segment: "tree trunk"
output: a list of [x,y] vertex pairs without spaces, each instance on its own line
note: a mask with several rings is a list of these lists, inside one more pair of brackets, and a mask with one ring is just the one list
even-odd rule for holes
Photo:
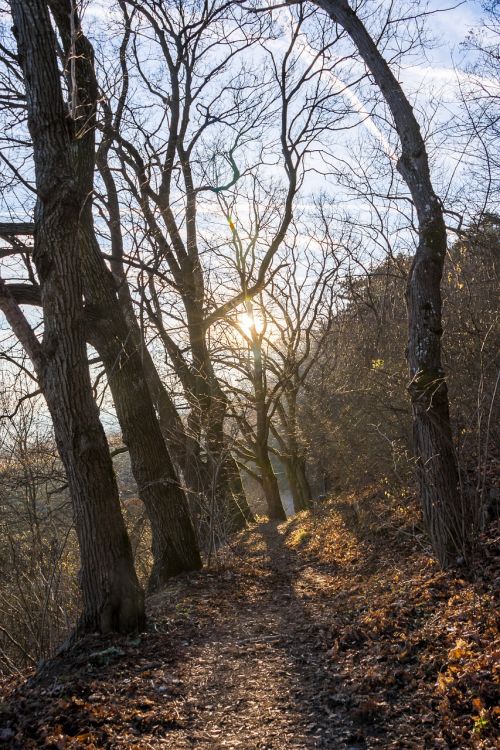
[[458,470],[450,423],[447,387],[441,361],[442,307],[440,287],[447,246],[446,230],[441,203],[432,186],[425,144],[411,106],[397,80],[361,21],[345,0],[314,0],[349,34],[390,108],[401,143],[401,155],[398,162],[398,169],[410,190],[418,218],[419,240],[408,281],[407,298],[409,324],[408,361],[410,376],[409,391],[412,403],[415,450],[418,462],[418,475],[424,519],[436,556],[443,567],[448,566],[456,556],[466,554],[472,522],[458,489]]
[[189,480],[189,465],[190,439],[185,430],[181,419],[174,404],[159,375],[151,356],[144,343],[141,350],[141,358],[145,376],[150,394],[157,413],[159,426],[171,457],[183,475],[186,490],[190,492],[196,491]]
[[[238,501],[233,495],[231,482],[236,483],[234,476],[230,478],[228,470],[228,459],[229,453],[224,432],[224,421],[227,405],[227,401],[214,372],[205,338],[206,334],[202,308],[192,289],[191,277],[193,273],[190,263],[185,259],[182,273],[183,301],[187,316],[187,326],[193,363],[188,362],[163,325],[162,315],[154,284],[149,284],[154,305],[148,304],[150,314],[155,323],[171,362],[181,382],[190,407],[187,429],[185,476],[188,486],[193,492],[193,505],[201,514],[217,512],[225,527],[229,519],[231,531],[241,529],[252,516],[240,482],[241,494]],[[204,447],[207,459],[201,459]],[[198,296],[204,298],[201,291]]]
[[226,520],[229,531],[233,532],[241,529],[254,520],[246,498],[237,464],[228,447],[226,437],[224,433],[224,421],[227,405],[227,400],[215,377],[214,372],[212,375],[210,407],[205,418],[207,425],[207,443],[213,475],[216,479],[214,486],[216,493],[216,501]]
[[[262,359],[262,352],[261,341],[253,323],[251,329],[253,364],[253,381],[256,415],[255,459],[260,473],[260,478],[265,496],[269,519],[286,520],[287,517],[282,503],[278,483],[269,456],[268,442],[269,436],[269,416],[268,412],[265,376]],[[251,305],[249,309],[253,321],[253,313]]]
[[176,466],[177,471],[182,470],[185,479],[188,454],[188,438],[176,408],[160,377],[144,340],[135,315],[133,301],[123,261],[124,252],[121,215],[118,194],[113,174],[109,166],[108,156],[113,137],[112,116],[108,107],[105,111],[106,129],[96,154],[96,162],[105,186],[107,194],[108,226],[110,231],[112,260],[110,264],[117,288],[117,294],[123,316],[136,348],[140,353],[141,361],[144,374],[155,410],[158,416],[158,423],[169,453]]
[[302,451],[303,447],[301,439],[297,416],[297,404],[299,385],[286,387],[284,395],[286,400],[287,409],[277,408],[286,437],[286,444],[284,461],[292,494],[295,513],[310,508],[312,496],[306,473],[306,460]]
[[283,507],[277,479],[273,467],[268,457],[267,461],[263,456],[262,459],[258,461],[258,465],[260,473],[260,478],[266,501],[268,517],[273,520],[285,521],[287,517]]
[[[160,430],[144,376],[139,353],[132,343],[117,334],[120,322],[110,318],[103,322],[96,344],[105,366],[124,442],[129,450],[132,472],[137,483],[139,496],[144,503],[151,526],[152,538],[153,566],[148,587],[152,592],[165,584],[168,578],[181,572],[199,569],[202,564],[184,493],[181,488]],[[102,336],[103,329],[108,329],[108,336]]]
[[144,627],[144,599],[134,568],[131,548],[121,513],[117,487],[106,439],[92,394],[85,344],[78,236],[79,217],[86,197],[80,192],[71,155],[72,144],[60,85],[56,59],[55,39],[46,5],[42,0],[12,0],[11,4],[19,55],[26,86],[29,129],[32,137],[38,201],[36,207],[33,255],[41,285],[44,328],[42,345],[34,363],[53,421],[57,445],[67,474],[81,556],[80,582],[84,606],[79,628],[87,630],[131,632]]
[[228,484],[235,502],[239,511],[238,516],[236,520],[239,526],[240,522],[240,516],[243,515],[247,523],[251,523],[255,521],[254,516],[249,506],[245,491],[243,485],[239,468],[235,459],[229,448],[226,447],[225,460],[225,468]]
[[93,312],[96,348],[102,357],[125,444],[129,450],[132,471],[138,487],[139,496],[144,503],[151,526],[152,538],[153,567],[149,583],[149,590],[155,590],[164,584],[168,578],[181,572],[200,569],[201,561],[185,495],[182,490],[160,429],[145,375],[140,351],[136,344],[136,338],[128,327],[117,299],[112,278],[102,259],[91,228],[92,216],[87,214],[85,231],[80,233],[83,262],[85,297]]
[[310,507],[312,496],[305,469],[305,460],[296,456],[284,459],[287,475],[288,482],[291,490],[295,514]]
[[[245,527],[248,521],[254,520],[247,502],[236,463],[230,453],[224,432],[224,422],[227,405],[227,400],[214,371],[205,337],[206,333],[201,307],[195,300],[185,297],[184,302],[187,313],[189,335],[193,359],[193,371],[194,387],[189,396],[194,416],[193,424],[197,424],[198,441],[205,434],[207,452],[208,456],[207,467],[208,494],[215,493],[215,506],[228,522],[230,531],[236,531]],[[236,485],[239,494],[235,497],[233,490]]]
[[[201,561],[186,501],[161,433],[142,365],[140,332],[132,309],[128,324],[118,299],[112,274],[106,266],[95,236],[91,200],[96,157],[94,123],[98,91],[93,64],[93,48],[80,29],[78,16],[74,14],[74,25],[77,32],[74,42],[77,111],[83,131],[75,144],[74,151],[79,189],[87,199],[81,212],[79,230],[80,251],[83,276],[83,291],[87,307],[91,311],[97,349],[102,357],[125,443],[129,449],[132,471],[138,487],[139,496],[144,503],[151,524],[153,563],[148,589],[155,590],[174,574],[201,568]],[[75,12],[68,0],[49,0],[68,56],[72,51],[70,14]]]

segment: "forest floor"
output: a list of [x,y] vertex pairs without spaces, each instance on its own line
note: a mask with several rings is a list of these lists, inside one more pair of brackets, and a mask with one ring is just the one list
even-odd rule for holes
[[279,525],[264,521],[253,526],[219,554],[215,564],[201,572],[177,578],[149,601],[149,630],[136,638],[106,639],[91,636],[76,648],[46,664],[38,676],[3,684],[4,701],[0,713],[0,748],[109,748],[233,750],[334,750],[456,748],[498,748],[499,624],[493,589],[499,580],[499,528],[490,530],[472,578],[464,573],[442,573],[432,559],[407,504],[388,503],[387,493],[367,490],[363,495],[340,498]]

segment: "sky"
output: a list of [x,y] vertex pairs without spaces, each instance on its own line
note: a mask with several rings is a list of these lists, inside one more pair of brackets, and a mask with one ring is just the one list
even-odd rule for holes
[[[457,77],[457,68],[463,70],[469,59],[461,46],[470,29],[480,23],[481,13],[481,2],[466,1],[453,8],[452,4],[442,0],[429,0],[429,11],[439,11],[429,17],[428,28],[436,42],[426,52],[425,58],[421,56],[418,60],[411,59],[397,72],[408,96],[417,103],[419,109],[423,114],[431,101],[446,101],[446,106],[442,111],[442,117],[448,117],[454,106],[455,88]],[[85,23],[87,30],[91,32],[103,28],[110,15],[110,10],[116,4],[111,0],[87,0]],[[371,137],[380,141],[387,152],[391,152],[391,148],[377,128],[376,123],[368,120],[364,127]],[[350,95],[350,102],[363,115],[364,104],[353,91]],[[5,210],[5,204],[0,210],[0,220],[7,220],[11,218]],[[420,10],[426,4],[419,2],[415,2],[416,9]],[[0,325],[2,339],[6,332],[5,327]],[[447,163],[445,154],[442,158],[442,163]]]
[[431,34],[436,39],[436,46],[428,51],[429,61],[409,68],[405,77],[408,82],[419,80],[426,80],[435,85],[445,84],[452,85],[456,79],[456,68],[462,68],[469,58],[466,52],[460,46],[465,39],[470,29],[479,26],[481,19],[481,3],[468,1],[460,3],[457,7],[453,7],[454,3],[447,3],[440,0],[430,0],[429,11],[437,11],[428,21],[428,27]]
[[[468,55],[460,46],[470,29],[479,24],[481,17],[481,3],[476,0],[467,0],[459,3],[447,2],[443,0],[430,0],[427,4],[418,0],[414,4],[416,10],[422,10],[426,5],[432,14],[428,19],[428,29],[435,42],[426,52],[426,59],[420,59],[416,62],[412,59],[408,60],[399,72],[399,77],[408,96],[412,99],[425,111],[428,99],[441,99],[447,104],[443,109],[443,116],[447,116],[455,95],[454,90],[459,70],[467,63]],[[112,11],[116,6],[115,0],[84,0],[86,31],[92,34],[99,30],[103,31],[108,21],[113,15]],[[9,220],[9,206],[0,204],[0,221]],[[368,119],[365,126],[377,138],[383,140],[373,123]],[[363,102],[352,95],[351,103],[364,115]],[[19,211],[26,202],[21,200],[14,210]],[[285,17],[288,11],[284,9],[280,12]],[[274,0],[265,0],[272,6]]]

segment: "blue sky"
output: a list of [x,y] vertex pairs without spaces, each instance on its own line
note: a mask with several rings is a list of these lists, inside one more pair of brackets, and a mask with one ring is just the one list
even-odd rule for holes
[[[442,0],[430,0],[429,7],[432,11],[443,11],[428,17],[428,29],[437,42],[423,55],[403,61],[399,76],[408,95],[417,102],[419,111],[424,119],[428,101],[434,100],[434,105],[441,102],[445,103],[437,119],[448,117],[456,105],[455,101],[456,67],[461,68],[469,62],[465,51],[460,46],[470,29],[479,24],[481,17],[481,2],[464,2],[458,7],[449,9],[451,4]],[[86,30],[92,33],[105,32],[105,26],[112,15],[111,10],[115,5],[114,0],[90,0],[86,12],[85,22]],[[0,343],[6,332],[4,324],[0,323]],[[427,3],[416,2],[414,6],[416,12],[424,7]],[[8,220],[9,216],[2,205],[3,220]],[[441,153],[441,163],[446,164],[447,155]],[[16,207],[16,212],[22,209],[22,200]],[[32,200],[27,200],[25,204],[28,210]],[[351,201],[351,206],[355,207],[355,201]],[[242,205],[242,219],[245,210]],[[15,269],[11,268],[9,273],[14,273]],[[371,133],[372,140],[374,135],[373,127]],[[370,133],[369,128],[365,128],[366,133]],[[15,218],[24,219],[24,215]],[[309,198],[304,196],[305,202]]]

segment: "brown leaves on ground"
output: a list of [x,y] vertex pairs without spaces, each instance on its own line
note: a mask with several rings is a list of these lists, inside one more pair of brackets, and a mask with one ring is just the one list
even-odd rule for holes
[[362,496],[344,497],[279,526],[264,522],[241,534],[237,542],[220,555],[217,568],[178,578],[149,602],[150,620],[148,632],[139,637],[112,641],[92,637],[46,666],[37,678],[4,686],[5,701],[0,716],[0,748],[137,748],[267,750],[360,750],[364,748],[422,749],[427,748],[495,748],[499,721],[498,616],[493,593],[498,580],[498,527],[484,542],[484,553],[476,565],[473,580],[437,569],[415,524],[408,500],[400,507],[381,492],[367,492]]

